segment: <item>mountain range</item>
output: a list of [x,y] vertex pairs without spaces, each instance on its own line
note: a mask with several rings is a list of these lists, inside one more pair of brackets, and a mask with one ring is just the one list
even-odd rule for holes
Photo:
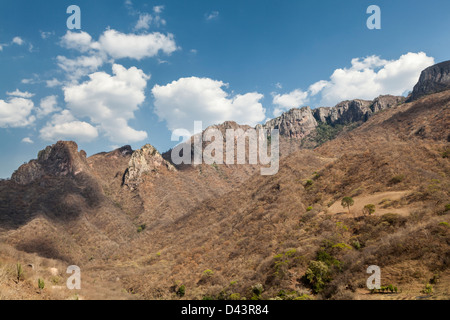
[[[73,141],[60,141],[39,152],[37,157],[16,170],[9,180],[0,181],[0,298],[11,299],[332,299],[449,299],[450,224],[450,164],[450,60],[425,69],[409,97],[381,96],[371,101],[357,99],[343,102],[328,108],[294,108],[256,129],[279,129],[281,161],[278,175],[260,176],[259,165],[176,165],[171,162],[170,151],[162,154],[149,143],[137,151],[128,146],[88,157]],[[388,293],[371,292],[366,288],[367,268],[375,264],[382,269],[382,286],[399,289]],[[80,266],[83,277],[83,288],[78,293],[65,288],[66,268],[70,265]],[[251,128],[230,121],[212,127],[221,130]],[[18,263],[24,268],[23,279],[16,279],[15,269]],[[353,204],[346,209],[341,203],[344,197],[351,197]],[[43,291],[37,289],[38,277],[48,284]]]

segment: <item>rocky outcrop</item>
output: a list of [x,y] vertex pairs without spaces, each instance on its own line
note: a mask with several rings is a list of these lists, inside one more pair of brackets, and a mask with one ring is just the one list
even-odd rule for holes
[[373,101],[371,106],[370,107],[372,113],[374,113],[388,109],[405,102],[406,98],[402,96],[383,95],[385,96],[380,96]]
[[450,89],[450,59],[449,61],[443,62],[430,67],[424,70],[421,74],[418,82],[415,86],[410,96],[406,102],[410,102],[416,100],[425,95],[439,92]]
[[334,107],[322,107],[311,110],[310,106],[299,109],[292,109],[279,117],[269,121],[263,126],[258,126],[267,129],[279,129],[280,136],[298,140],[301,140],[311,134],[320,123],[331,125],[345,125],[360,122],[365,122],[375,113],[392,107],[404,102],[405,97],[386,95],[379,97],[372,101],[364,100],[355,100],[345,101],[340,103]]
[[350,101],[345,101],[340,103],[334,107],[330,108],[320,108],[314,109],[313,113],[315,118],[320,122],[332,125],[339,124],[347,124],[360,121],[366,121],[368,117],[371,112],[370,106],[372,105],[372,101],[360,100],[352,100]]
[[134,151],[129,162],[129,164],[124,176],[123,184],[131,188],[131,189],[135,189],[143,180],[143,175],[151,173],[158,173],[159,170],[164,167],[170,171],[176,171],[175,167],[163,158],[161,154],[152,146],[153,145],[148,144],[138,150]]
[[304,107],[300,109],[292,109],[288,112],[284,113],[279,117],[271,120],[266,123],[263,127],[268,130],[278,129],[281,136],[296,139],[302,139],[310,134],[318,125],[312,111],[309,107]]
[[53,145],[46,147],[46,149],[39,151],[37,160],[32,160],[28,163],[23,165],[13,173],[11,180],[19,184],[26,185],[31,183],[39,179],[44,176],[75,176],[89,169],[86,158],[86,153],[82,150],[78,153],[78,145],[74,142],[60,141]]

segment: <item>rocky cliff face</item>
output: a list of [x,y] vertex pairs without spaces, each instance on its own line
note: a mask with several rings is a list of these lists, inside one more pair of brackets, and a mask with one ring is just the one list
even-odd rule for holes
[[416,100],[425,95],[439,92],[450,89],[450,59],[449,61],[443,62],[430,67],[422,71],[421,75],[418,82],[414,88],[412,93],[407,102],[410,102]]
[[387,96],[381,96],[372,101],[362,100],[357,100],[345,101],[340,103],[334,107],[323,107],[312,110],[308,107],[297,109],[292,109],[275,119],[268,121],[263,127],[266,129],[280,129],[280,136],[300,140],[311,134],[320,123],[328,124],[333,126],[338,124],[343,125],[359,122],[365,122],[375,113],[393,107],[405,101],[404,97],[385,95]]
[[136,188],[142,181],[142,175],[150,173],[157,173],[160,169],[164,167],[171,171],[176,171],[175,167],[167,161],[163,159],[162,155],[155,148],[148,143],[139,150],[134,151],[129,162],[128,168],[125,173],[123,183],[132,189]]
[[370,107],[372,113],[374,113],[388,109],[405,102],[406,98],[402,96],[382,95],[384,96],[380,96],[373,101],[371,106]]
[[66,176],[71,175],[75,176],[90,169],[87,163],[85,150],[78,152],[78,145],[74,142],[59,141],[55,144],[39,152],[37,160],[32,160],[28,163],[23,165],[13,173],[11,180],[23,185],[29,184],[39,179],[44,176]]
[[372,101],[360,100],[353,100],[349,101],[345,101],[340,103],[334,107],[330,108],[320,108],[314,109],[313,114],[316,119],[320,122],[332,125],[339,124],[348,124],[354,122],[362,121],[366,121],[368,117],[371,112],[370,106],[372,105]]
[[309,107],[305,107],[300,109],[293,109],[283,114],[279,117],[271,120],[266,123],[263,127],[268,130],[278,129],[281,136],[300,140],[309,135],[318,125],[312,111]]

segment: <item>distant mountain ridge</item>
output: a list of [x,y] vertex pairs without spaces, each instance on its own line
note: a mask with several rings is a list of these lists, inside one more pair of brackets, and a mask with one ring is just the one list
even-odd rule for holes
[[259,127],[270,130],[279,128],[281,136],[293,139],[303,139],[313,132],[320,123],[331,125],[346,125],[358,122],[366,122],[374,113],[385,110],[404,102],[406,98],[399,96],[384,95],[377,98],[372,101],[358,99],[345,101],[338,104],[334,107],[323,107],[312,109],[310,107],[294,108],[278,117],[269,121],[264,125]]
[[[273,119],[268,121],[263,125],[257,125],[256,129],[279,129],[281,138],[297,141],[302,141],[311,136],[321,124],[332,126],[341,125],[361,124],[365,122],[376,113],[393,107],[406,102],[414,101],[425,95],[445,90],[450,88],[450,60],[430,67],[422,71],[420,78],[409,98],[400,96],[382,95],[371,101],[358,99],[343,101],[332,107],[321,107],[313,109],[309,107],[294,108]],[[24,185],[32,182],[47,174],[56,175],[78,174],[89,169],[86,160],[86,154],[82,149],[78,154],[78,147],[75,142],[59,142],[54,145],[43,150],[39,153],[38,158],[20,167],[13,173],[11,180]],[[123,149],[128,154],[136,153],[124,179],[125,184],[133,185],[132,180],[139,180],[142,173],[154,169],[148,169],[143,156],[139,153],[150,150],[151,156],[147,160],[151,162],[156,161],[151,167],[163,164],[170,170],[174,169],[170,163],[170,150],[160,156],[159,152],[152,146],[148,144],[141,150],[134,151],[128,146],[122,147],[119,151]],[[224,132],[227,128],[248,130],[249,126],[237,124],[233,121],[227,121],[222,124],[209,127],[218,129]],[[289,146],[289,153],[296,150],[297,146]],[[310,144],[310,148],[318,145]],[[155,157],[159,159],[149,159]]]

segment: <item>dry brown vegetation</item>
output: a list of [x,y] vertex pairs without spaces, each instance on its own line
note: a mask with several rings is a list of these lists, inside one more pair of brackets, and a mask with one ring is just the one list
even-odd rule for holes
[[[335,139],[314,150],[299,149],[299,141],[285,140],[279,174],[267,177],[260,176],[257,167],[229,166],[211,166],[183,167],[174,172],[165,168],[146,174],[138,188],[133,191],[122,183],[132,153],[126,149],[95,155],[86,160],[89,170],[75,176],[48,176],[24,187],[8,180],[0,183],[0,293],[1,299],[73,299],[74,292],[49,287],[37,294],[37,278],[43,278],[46,284],[52,281],[49,267],[64,271],[68,264],[80,265],[86,286],[79,295],[86,299],[335,299],[449,299],[450,224],[449,213],[450,169],[448,156],[450,128],[450,90],[378,113],[367,122],[354,130],[345,130]],[[370,293],[365,287],[368,265],[379,265],[382,271],[382,284],[397,286],[398,293]],[[27,273],[24,281],[15,284],[12,268],[18,263],[35,265],[35,270]],[[355,203],[349,210],[339,207],[344,196],[354,197]],[[374,203],[375,213],[363,216],[362,207]],[[432,295],[421,292],[428,283],[433,286]],[[323,270],[321,279],[315,276],[318,269]]]

